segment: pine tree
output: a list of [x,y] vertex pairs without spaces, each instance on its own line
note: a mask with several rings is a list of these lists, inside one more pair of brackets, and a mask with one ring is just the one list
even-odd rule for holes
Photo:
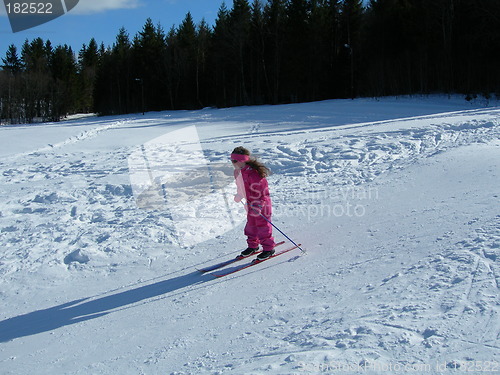
[[250,98],[247,89],[248,83],[249,59],[249,44],[251,24],[251,13],[250,6],[247,0],[234,0],[232,9],[229,15],[230,40],[229,59],[231,63],[230,70],[231,77],[230,80],[235,104],[240,105],[246,105],[250,104]]
[[[140,82],[144,93],[144,102],[145,110],[161,110],[165,108],[166,101],[165,90],[164,62],[166,51],[165,33],[160,25],[155,26],[149,17],[142,30],[135,37],[132,46],[132,58],[136,82]],[[141,94],[136,97],[140,98]],[[142,101],[139,98],[138,102]]]
[[230,80],[229,78],[231,49],[230,36],[230,25],[229,12],[224,2],[223,2],[218,11],[218,15],[215,23],[212,41],[212,51],[210,63],[214,70],[213,95],[216,100],[216,106],[221,107],[226,107],[231,105],[230,98],[230,94],[228,89]]
[[58,121],[63,117],[70,113],[74,110],[74,104],[76,96],[76,82],[77,70],[76,63],[72,49],[68,45],[59,46],[53,49],[49,61],[49,65],[52,77],[51,90],[50,106],[46,115],[53,121]]
[[310,13],[310,5],[308,0],[289,0],[286,11],[287,15],[283,32],[284,36],[284,50],[283,60],[285,61],[283,75],[283,85],[290,102],[297,102],[310,99],[307,96],[307,87],[311,79],[310,75],[311,71],[309,63],[311,58],[316,59],[320,58],[319,51],[310,48],[310,44],[317,42],[310,39],[309,21]]
[[339,0],[313,0],[311,4],[310,14],[308,22],[308,33],[307,37],[308,43],[308,72],[307,100],[314,100],[343,97],[345,92],[340,82],[343,82],[342,63],[339,57],[345,48],[341,43],[340,5]]
[[19,87],[20,87],[20,76],[22,69],[22,62],[17,53],[17,47],[13,44],[7,49],[6,57],[2,59],[3,64],[0,71],[0,124],[2,124],[2,119],[6,119],[7,122],[13,123],[21,121],[21,100]]
[[192,99],[199,99],[197,75],[197,63],[198,59],[197,48],[197,41],[196,28],[191,13],[188,12],[185,18],[181,24],[177,32],[177,59],[176,63],[178,68],[180,83],[178,90],[178,105],[183,109],[190,109],[195,108],[199,105]]
[[[131,43],[126,29],[121,27],[116,37],[116,40],[111,50],[111,59],[114,65],[113,74],[113,79],[116,85],[117,99],[117,105],[120,112],[125,113],[133,111],[137,112],[144,110],[142,100],[143,81],[135,81],[136,77],[132,77],[132,66]],[[137,83],[140,83],[139,88]],[[139,103],[137,98],[140,98]],[[135,105],[133,98],[135,98]]]
[[202,108],[210,104],[211,99],[208,95],[208,88],[210,84],[210,77],[211,77],[208,64],[209,55],[211,46],[211,41],[212,33],[208,24],[203,19],[197,27],[196,40],[196,93],[197,103],[201,109]]
[[17,51],[17,47],[13,44],[11,44],[8,48],[5,58],[2,58],[3,66],[2,64],[2,69],[8,72],[13,75],[15,75],[22,71],[22,64],[21,60],[18,55]]
[[356,88],[356,78],[359,74],[358,69],[359,56],[361,55],[361,34],[363,19],[363,5],[361,0],[344,0],[341,9],[341,27],[343,31],[343,37],[342,41],[344,45],[346,53],[346,57],[344,66],[348,69],[344,70],[346,78],[344,82],[346,88],[344,96],[353,98],[357,95]]
[[265,58],[269,80],[270,83],[267,101],[273,104],[277,104],[286,101],[285,96],[282,90],[283,81],[282,70],[285,63],[284,58],[286,9],[284,0],[269,0],[264,9],[266,39],[265,43],[266,47]]
[[265,45],[266,41],[264,15],[263,14],[263,6],[260,0],[254,0],[251,9],[251,17],[249,41],[249,64],[250,86],[249,90],[251,94],[251,98],[252,104],[261,104],[265,103],[265,92],[270,92],[269,80],[265,60]]
[[95,111],[94,104],[94,92],[98,68],[99,66],[99,56],[98,45],[94,38],[92,38],[87,47],[84,43],[79,53],[79,91],[80,93],[78,102],[78,110],[86,113]]
[[25,70],[24,78],[26,85],[22,89],[22,94],[25,102],[24,117],[26,122],[31,123],[36,119],[44,119],[48,118],[47,111],[50,105],[51,90],[50,88],[51,76],[50,78],[49,60],[52,49],[50,42],[44,43],[41,38],[36,38],[30,44],[27,39],[23,45],[21,54],[23,63]]

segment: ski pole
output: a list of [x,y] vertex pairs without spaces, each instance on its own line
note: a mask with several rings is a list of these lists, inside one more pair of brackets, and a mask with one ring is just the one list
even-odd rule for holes
[[296,243],[281,230],[273,223],[260,212],[246,203],[245,203],[242,201],[241,201],[244,206],[246,206],[245,205],[249,207],[257,213],[263,218],[277,230],[289,240],[293,245],[297,246],[298,250],[299,248],[303,254],[306,254],[306,251],[304,250]]

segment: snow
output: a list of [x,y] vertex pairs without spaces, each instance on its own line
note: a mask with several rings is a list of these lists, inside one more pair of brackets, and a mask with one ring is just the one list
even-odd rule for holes
[[[0,373],[6,374],[221,374],[418,373],[422,374],[473,373],[500,373],[500,215],[499,208],[500,156],[500,108],[497,103],[470,103],[458,97],[432,97],[340,100],[290,105],[148,113],[144,116],[78,117],[58,124],[0,126],[0,246]],[[274,207],[274,223],[307,250],[307,256],[296,250],[220,280],[195,270],[232,257],[245,248],[243,212],[235,202],[218,199],[231,196],[232,182],[223,179],[217,200],[197,200],[201,191],[191,192],[183,174],[182,206],[167,198],[159,207],[140,207],[134,185],[134,165],[141,149],[155,152],[154,180],[165,180],[161,166],[169,173],[174,159],[151,148],[157,139],[168,145],[169,135],[195,128],[198,135],[196,152],[200,165],[228,165],[228,155],[235,146],[244,145],[257,154],[274,171],[269,181]]]

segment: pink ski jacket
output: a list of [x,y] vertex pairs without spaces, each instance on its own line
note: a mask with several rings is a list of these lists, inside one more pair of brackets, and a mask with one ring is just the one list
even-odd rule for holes
[[248,205],[252,207],[262,207],[270,204],[270,196],[268,184],[266,178],[261,177],[256,170],[247,165],[243,169],[234,171],[234,175],[237,188],[237,194],[234,200],[239,201],[244,197],[247,201]]

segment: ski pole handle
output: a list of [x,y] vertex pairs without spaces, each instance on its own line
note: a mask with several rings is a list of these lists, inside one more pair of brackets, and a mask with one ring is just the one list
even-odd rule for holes
[[249,205],[248,203],[244,203],[242,200],[241,203],[245,206],[247,206],[253,210],[254,210],[254,212],[259,214],[262,217],[277,230],[290,241],[293,245],[297,246],[298,250],[299,248],[303,254],[306,254],[306,251],[304,250],[296,243],[281,230],[273,223],[260,212],[254,208]]

